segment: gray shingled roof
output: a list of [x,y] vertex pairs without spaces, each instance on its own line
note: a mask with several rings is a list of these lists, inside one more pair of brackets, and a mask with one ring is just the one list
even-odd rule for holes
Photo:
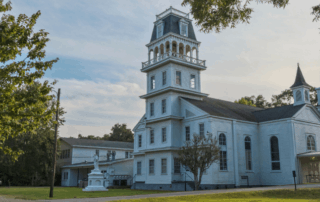
[[211,115],[240,120],[255,122],[261,122],[281,119],[293,117],[293,115],[299,111],[304,105],[300,105],[296,106],[290,105],[279,107],[266,109],[255,107],[250,106],[217,99],[207,97],[202,100],[196,100],[188,98],[182,98],[192,104]]
[[70,138],[60,138],[67,143],[72,146],[77,145],[85,146],[100,147],[109,147],[118,148],[133,149],[134,143],[128,142],[113,141],[97,140],[86,139]]
[[257,122],[256,118],[253,114],[252,112],[261,110],[265,110],[264,109],[250,106],[231,102],[212,98],[206,97],[202,99],[204,100],[196,100],[187,98],[183,98],[192,104],[211,115],[235,119],[248,121]]
[[[170,32],[181,35],[180,34],[179,23],[180,18],[174,15],[170,15],[163,19],[164,25],[163,35],[164,35]],[[191,20],[190,22],[189,20],[188,29],[188,38],[195,40],[196,40],[196,38],[192,24]],[[151,38],[150,42],[151,42],[157,39],[156,36],[156,25],[154,25],[154,27]]]
[[299,66],[298,64],[297,74],[296,77],[295,82],[291,87],[291,88],[304,85],[307,86],[311,87],[310,85],[306,83],[306,82]]
[[255,115],[258,122],[261,122],[275,120],[294,117],[293,116],[304,106],[306,106],[303,104],[301,105],[294,106],[292,105],[283,106],[281,107],[271,108],[260,111],[253,112],[254,116]]

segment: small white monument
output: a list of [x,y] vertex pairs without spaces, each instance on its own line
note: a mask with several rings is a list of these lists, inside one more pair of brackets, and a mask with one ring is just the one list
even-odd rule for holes
[[96,154],[93,156],[94,160],[94,168],[88,176],[88,186],[82,190],[85,191],[109,191],[103,185],[104,178],[104,174],[99,170],[99,166],[98,162],[99,158],[97,154]]

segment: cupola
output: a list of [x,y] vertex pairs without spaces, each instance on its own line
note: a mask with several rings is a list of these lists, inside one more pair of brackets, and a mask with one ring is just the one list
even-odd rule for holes
[[304,78],[298,63],[298,66],[296,78],[294,84],[289,88],[291,88],[293,92],[294,102],[293,106],[304,104],[310,104],[310,90],[311,86],[308,84],[306,82]]

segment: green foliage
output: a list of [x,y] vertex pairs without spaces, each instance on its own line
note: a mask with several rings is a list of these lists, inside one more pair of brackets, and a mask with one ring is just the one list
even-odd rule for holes
[[117,123],[112,127],[112,131],[110,134],[106,134],[102,137],[91,135],[86,136],[88,137],[82,136],[80,133],[78,136],[79,139],[88,139],[103,140],[116,141],[133,142],[134,133],[130,130],[132,129],[127,129],[127,125],[125,124],[121,124]]
[[[241,23],[245,23],[249,24],[249,20],[250,20],[253,9],[248,7],[249,3],[253,1],[260,3],[264,3],[271,4],[277,8],[285,8],[289,4],[289,0],[183,0],[182,5],[183,6],[191,5],[191,13],[195,20],[197,25],[201,27],[200,31],[207,33],[214,31],[218,33],[222,30],[228,27],[235,28],[237,24]],[[311,14],[315,16],[313,20],[314,22],[320,19],[320,5],[312,7],[313,10]]]
[[[267,102],[264,97],[260,95],[256,97],[255,96],[247,97],[247,96],[235,101],[235,103],[243,104],[263,108],[268,108],[279,107],[292,104],[293,100],[293,93],[291,89],[288,89],[283,91],[278,95],[272,95],[271,99],[271,103]],[[312,105],[317,106],[318,101],[317,97],[317,93],[315,89],[315,87],[311,87],[310,92],[310,100]]]
[[[38,186],[49,185],[50,174],[52,169],[53,152],[54,140],[54,136],[55,116],[53,116],[48,123],[42,123],[33,133],[29,132],[22,133],[15,137],[9,137],[7,141],[5,141],[4,145],[9,147],[18,150],[22,151],[22,154],[18,157],[17,161],[13,160],[10,155],[0,151],[0,179],[7,185],[9,184],[9,180],[11,185],[24,185]],[[66,113],[63,108],[59,108],[59,117],[58,121],[61,126],[65,122],[63,115]],[[51,108],[53,104],[55,107],[57,102],[51,101],[47,104],[47,108]],[[58,143],[58,149],[59,147],[59,141]]]
[[[187,166],[194,175],[194,179],[196,190],[198,190],[201,183],[203,172],[209,168],[213,163],[218,161],[220,148],[217,144],[217,139],[209,135],[206,137],[199,136],[198,134],[194,134],[191,141],[186,141],[184,146],[182,146],[178,152],[178,159],[182,165]],[[199,180],[198,178],[199,175]]]
[[250,96],[252,97],[244,97],[240,99],[235,101],[235,103],[247,105],[256,107],[256,105],[254,103],[253,97],[255,96]]
[[9,195],[19,199],[35,200],[42,199],[58,199],[81,198],[88,198],[109,197],[124,196],[139,195],[150,194],[163,193],[167,193],[171,191],[153,190],[142,190],[120,189],[110,189],[104,192],[82,192],[82,188],[72,187],[54,187],[54,194],[53,198],[49,198],[48,194],[50,187],[39,187],[35,188],[27,187],[11,187],[10,189],[6,188],[0,188],[0,200],[2,195]]
[[[16,138],[23,133],[29,132],[33,134],[40,125],[49,123],[55,110],[55,107],[47,108],[46,104],[53,99],[51,92],[55,83],[49,84],[48,81],[34,83],[43,77],[46,70],[51,69],[53,64],[58,61],[58,58],[50,61],[44,61],[45,55],[45,49],[46,44],[49,40],[47,37],[48,33],[43,30],[37,32],[33,32],[33,28],[40,15],[40,11],[29,17],[24,14],[20,14],[17,18],[12,15],[4,13],[11,10],[11,1],[5,4],[0,0],[0,11],[2,15],[0,25],[0,61],[2,64],[0,67],[0,107],[0,151],[11,156],[16,160],[21,153],[21,151],[14,147],[13,148],[6,146],[5,142],[10,138]],[[24,59],[19,61],[19,56],[26,55]]]

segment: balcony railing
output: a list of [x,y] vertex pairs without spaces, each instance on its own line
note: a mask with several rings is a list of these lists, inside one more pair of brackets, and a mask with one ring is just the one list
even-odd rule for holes
[[172,58],[180,60],[186,62],[199,65],[205,67],[205,60],[201,60],[194,58],[190,57],[186,55],[181,54],[174,52],[169,51],[154,58],[148,61],[144,62],[142,62],[142,69],[147,68],[147,67],[162,61],[169,58]]
[[189,18],[189,14],[187,13],[185,13],[176,9],[171,6],[169,9],[167,9],[163,12],[157,15],[156,16],[156,20],[157,20],[165,16],[170,13],[171,13],[184,17]]

